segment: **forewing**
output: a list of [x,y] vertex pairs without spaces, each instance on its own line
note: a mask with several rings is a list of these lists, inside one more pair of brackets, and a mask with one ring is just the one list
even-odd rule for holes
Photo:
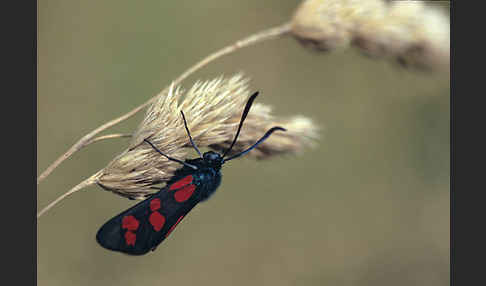
[[157,193],[127,210],[114,217],[104,224],[99,230],[96,237],[99,244],[105,248],[115,251],[121,252],[132,255],[142,255],[156,248],[172,231],[183,218],[198,202],[197,189],[196,185],[192,184],[192,176],[189,175],[162,189]]

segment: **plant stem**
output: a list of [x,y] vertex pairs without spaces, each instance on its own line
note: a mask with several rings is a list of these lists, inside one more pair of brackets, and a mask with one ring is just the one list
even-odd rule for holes
[[[189,76],[201,68],[213,61],[223,56],[234,52],[242,48],[264,41],[281,37],[288,34],[290,30],[290,23],[284,23],[284,24],[268,29],[264,30],[240,40],[213,53],[204,58],[187,70],[172,82],[172,84],[177,85]],[[99,133],[129,118],[150,104],[160,95],[166,92],[169,87],[165,87],[161,92],[144,103],[125,114],[119,117],[107,122],[85,135],[70,148],[43,171],[39,176],[36,183],[38,184],[48,176],[58,165],[85,146],[99,140],[92,140]]]
[[132,136],[131,134],[109,134],[107,135],[101,136],[94,138],[86,143],[84,146],[88,145],[89,144],[104,140],[109,139],[129,137],[133,137]]
[[41,216],[59,202],[70,195],[88,186],[92,185],[96,183],[98,178],[101,174],[101,171],[98,171],[98,172],[81,182],[70,190],[64,194],[60,196],[48,205],[41,210],[41,211],[37,213],[37,218],[41,217]]

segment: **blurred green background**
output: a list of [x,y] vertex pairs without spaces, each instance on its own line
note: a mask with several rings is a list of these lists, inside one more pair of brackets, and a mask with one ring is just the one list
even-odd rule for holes
[[[301,114],[311,118],[322,128],[317,147],[295,156],[286,156],[259,162],[247,158],[236,161],[223,169],[223,183],[211,200],[196,207],[166,241],[154,252],[142,257],[132,257],[110,252],[97,245],[94,234],[105,221],[135,203],[93,186],[73,195],[39,219],[37,241],[38,285],[386,285],[449,285],[449,246],[450,96],[448,76],[405,71],[390,63],[364,57],[354,49],[326,54],[305,50],[291,37],[256,45],[219,60],[187,79],[182,85],[189,87],[194,81],[243,71],[252,78],[251,89],[261,91],[260,102],[272,105],[278,116]],[[256,1],[76,1],[46,0],[38,2],[38,174],[82,136],[103,123],[126,112],[150,98],[202,57],[240,38],[287,21],[300,1]],[[105,165],[126,147],[128,138],[94,143],[66,161],[38,186],[38,209]],[[104,133],[132,132],[143,117],[142,113]]]

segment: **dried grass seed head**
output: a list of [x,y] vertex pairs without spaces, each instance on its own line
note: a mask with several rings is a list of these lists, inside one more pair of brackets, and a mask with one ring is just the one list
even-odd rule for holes
[[[197,82],[186,92],[180,87],[171,86],[168,92],[160,95],[147,111],[146,116],[135,132],[128,149],[111,161],[103,170],[98,182],[103,188],[126,197],[140,199],[154,192],[151,186],[169,181],[174,172],[182,165],[164,158],[142,140],[147,139],[167,155],[182,160],[187,157],[187,152],[191,146],[185,129],[180,111],[183,109],[192,138],[198,147],[206,147],[218,151],[228,148],[235,134],[244,107],[250,95],[248,80],[241,73],[229,78],[220,77],[210,81]],[[256,102],[250,111],[236,143],[229,155],[240,152],[254,143],[271,127],[278,125],[286,128],[288,132],[277,132],[245,156],[265,159],[277,154],[298,153],[305,147],[313,145],[313,139],[317,139],[317,128],[310,119],[300,116],[284,119],[275,118],[272,114],[269,106]]]
[[325,51],[347,46],[351,43],[353,36],[353,29],[356,21],[361,18],[370,16],[378,11],[382,11],[383,2],[380,0],[308,0],[302,2],[296,11],[291,22],[291,27],[293,35],[305,45],[316,49]]
[[294,15],[291,24],[292,34],[304,45],[320,50],[330,50],[338,48],[344,48],[352,45],[356,46],[369,55],[397,60],[401,65],[423,69],[448,71],[450,60],[450,26],[448,17],[443,12],[420,1],[349,0],[306,0],[299,6]]

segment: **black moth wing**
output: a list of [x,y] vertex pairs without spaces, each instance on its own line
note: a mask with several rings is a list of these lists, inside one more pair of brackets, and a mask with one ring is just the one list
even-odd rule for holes
[[[101,227],[96,236],[96,240],[101,246],[110,250],[122,252],[131,255],[142,255],[156,248],[170,233],[183,218],[199,201],[197,194],[198,191],[196,185],[190,184],[180,188],[174,188],[174,184],[165,187],[155,194],[125,211],[112,218]],[[175,200],[175,194],[179,191],[183,191],[192,186],[193,190],[193,195],[183,202]],[[160,225],[163,220],[163,226]]]

